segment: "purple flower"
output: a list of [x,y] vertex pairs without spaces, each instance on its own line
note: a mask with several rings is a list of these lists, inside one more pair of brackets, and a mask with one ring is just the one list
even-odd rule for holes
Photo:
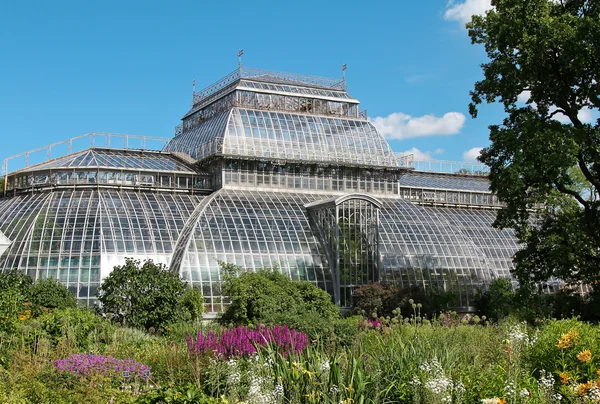
[[376,318],[377,319],[369,319],[360,322],[359,327],[361,329],[383,329],[383,325],[380,319]]
[[145,381],[151,379],[151,367],[145,365],[131,358],[127,358],[123,360],[108,356],[89,354],[72,354],[69,358],[62,360],[57,360],[55,363],[58,370],[63,371],[67,371],[74,375],[83,376],[88,376],[94,374],[100,374],[106,376],[110,376],[119,375],[127,379],[132,376],[137,377]]
[[293,329],[291,330],[286,326],[276,326],[271,328],[265,327],[259,324],[255,330],[244,327],[238,327],[228,330],[222,330],[219,336],[210,330],[205,334],[199,331],[195,340],[189,335],[187,341],[189,351],[191,355],[198,355],[204,353],[215,353],[226,358],[232,356],[251,356],[257,352],[257,347],[265,346],[269,345],[279,350],[285,356],[301,352],[309,343],[308,335]]

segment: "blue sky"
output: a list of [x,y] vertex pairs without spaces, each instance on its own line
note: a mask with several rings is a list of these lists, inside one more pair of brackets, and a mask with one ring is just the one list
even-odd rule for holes
[[469,14],[489,9],[489,0],[365,1],[230,1],[226,2],[180,1],[33,1],[11,2],[4,0],[0,8],[0,132],[3,146],[0,159],[28,150],[93,131],[169,137],[190,105],[192,80],[196,80],[198,89],[211,84],[237,67],[237,50],[244,48],[244,66],[332,77],[341,77],[341,65],[347,64],[348,89],[386,136],[395,152],[411,151],[421,157],[458,161],[473,158],[477,149],[488,144],[488,125],[500,122],[504,113],[498,106],[484,106],[475,121],[468,116],[469,91],[482,74],[479,65],[486,60],[483,49],[470,43],[464,24]]

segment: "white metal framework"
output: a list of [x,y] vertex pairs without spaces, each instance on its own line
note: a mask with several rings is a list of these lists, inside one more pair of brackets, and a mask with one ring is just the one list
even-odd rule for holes
[[[52,277],[61,280],[81,299],[93,301],[100,280],[127,257],[150,258],[163,263],[202,290],[211,311],[220,312],[229,299],[222,294],[219,261],[236,264],[250,271],[262,268],[277,268],[292,279],[308,280],[330,292],[338,305],[350,307],[354,288],[373,280],[457,292],[457,306],[469,307],[474,290],[499,276],[508,277],[517,246],[513,234],[490,227],[500,202],[489,190],[485,166],[451,163],[423,163],[410,156],[397,156],[358,107],[358,101],[347,93],[345,81],[241,68],[194,95],[194,102],[171,140],[94,132],[4,160],[4,188],[0,195],[0,229],[10,241],[0,238],[0,270],[17,269],[36,278]],[[8,163],[15,164],[23,158],[22,169],[8,173]]]

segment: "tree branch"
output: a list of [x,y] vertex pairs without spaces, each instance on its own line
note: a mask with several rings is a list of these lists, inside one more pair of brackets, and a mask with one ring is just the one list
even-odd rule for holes
[[558,190],[562,193],[573,196],[586,210],[589,209],[589,202],[584,199],[579,193],[573,190],[567,188],[563,185],[555,181],[554,182],[554,183],[557,189]]
[[596,189],[596,190],[600,191],[600,180],[593,175],[589,170],[585,162],[583,154],[581,150],[580,150],[577,155],[578,165],[586,178]]
[[549,116],[546,117],[546,120],[549,120],[553,118],[557,113],[561,113],[566,116],[568,117],[568,116],[565,110],[561,109],[562,108],[557,108],[556,110],[552,112]]

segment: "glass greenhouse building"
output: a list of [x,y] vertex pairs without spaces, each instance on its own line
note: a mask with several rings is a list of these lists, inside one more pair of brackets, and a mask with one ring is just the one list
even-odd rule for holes
[[346,89],[346,81],[242,68],[194,95],[193,105],[162,150],[129,147],[134,137],[94,133],[79,137],[90,144],[75,152],[71,140],[60,143],[69,150],[58,158],[49,158],[54,145],[40,149],[48,154],[44,161],[29,165],[27,152],[25,168],[8,173],[8,158],[4,163],[4,191],[0,201],[0,270],[17,269],[35,278],[54,277],[67,285],[81,299],[93,301],[100,281],[127,257],[154,259],[201,288],[212,312],[218,312],[228,300],[221,292],[218,261],[236,264],[250,271],[275,267],[293,279],[308,280],[328,291],[339,306],[349,308],[354,287],[376,281],[458,291],[459,307],[470,307],[473,290],[498,277],[508,277],[517,244],[511,232],[491,227],[499,201],[489,192],[487,176],[446,163],[419,163],[408,157],[397,157]]

